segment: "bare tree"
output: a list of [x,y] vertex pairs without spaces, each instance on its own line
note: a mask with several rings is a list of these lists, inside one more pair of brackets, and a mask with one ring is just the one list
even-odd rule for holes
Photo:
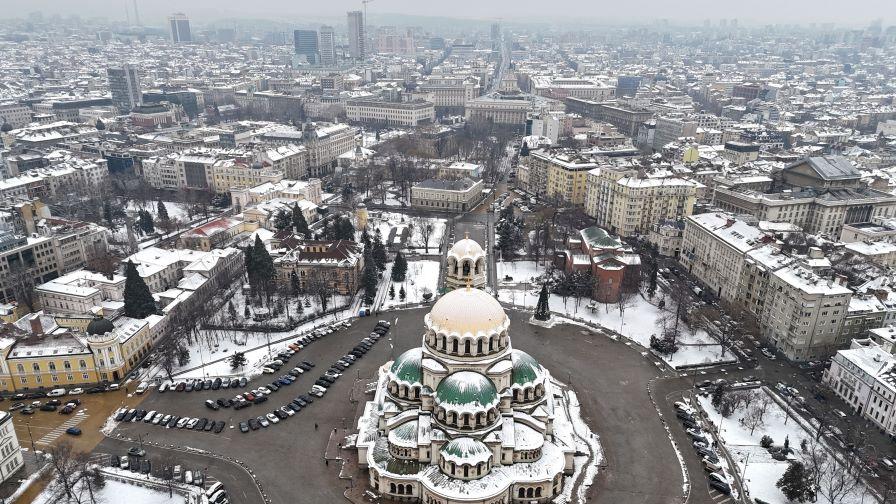
[[429,241],[433,233],[434,229],[432,223],[429,219],[422,217],[413,217],[413,223],[420,233],[426,253],[428,253]]
[[635,302],[635,298],[636,294],[628,292],[620,292],[620,294],[616,304],[619,312],[620,318],[620,332],[622,328],[621,326],[624,324],[624,318],[625,312],[627,308],[633,306]]
[[306,281],[305,291],[309,294],[317,297],[320,303],[322,312],[326,312],[329,298],[333,289],[327,272],[319,268],[311,270]]
[[750,435],[752,436],[756,428],[763,426],[764,424],[763,418],[764,414],[757,406],[759,404],[755,403],[750,407],[748,408],[742,417],[741,422],[744,426],[750,430]]
[[34,291],[35,283],[33,270],[20,265],[15,266],[11,265],[8,272],[5,274],[6,278],[6,283],[11,289],[16,300],[21,304],[25,305],[29,312],[34,310]]

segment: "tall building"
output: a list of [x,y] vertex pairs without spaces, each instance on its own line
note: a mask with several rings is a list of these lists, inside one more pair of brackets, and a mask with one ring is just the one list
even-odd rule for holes
[[319,62],[318,51],[318,35],[316,31],[312,30],[294,30],[294,39],[295,55],[304,55],[309,64],[316,64]]
[[170,28],[171,40],[175,43],[187,43],[192,42],[192,39],[189,20],[185,14],[181,13],[175,13],[168,18]]
[[142,103],[142,93],[140,87],[139,77],[135,68],[130,65],[126,64],[119,67],[113,67],[107,68],[107,73],[108,83],[112,97],[112,104],[122,113],[127,113]]
[[364,19],[362,11],[351,11],[347,13],[347,19],[349,43],[349,54],[352,59],[363,59],[366,54],[366,36]]
[[13,424],[13,419],[11,414],[5,411],[0,411],[0,482],[5,482],[24,465],[20,445]]
[[319,63],[323,66],[336,66],[335,36],[333,27],[325,25],[320,27],[318,48],[319,52]]

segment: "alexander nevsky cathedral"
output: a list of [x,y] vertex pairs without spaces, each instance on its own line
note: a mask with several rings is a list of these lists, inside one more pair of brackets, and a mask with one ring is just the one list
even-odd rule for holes
[[[425,317],[422,345],[407,351],[380,368],[374,400],[368,402],[358,424],[357,447],[360,465],[368,470],[371,489],[394,500],[432,504],[508,504],[514,502],[552,502],[563,493],[566,482],[575,469],[576,437],[565,397],[548,372],[532,356],[511,346],[510,320],[497,300],[468,279],[466,286],[456,288],[439,299]],[[475,240],[461,239],[449,252],[446,276],[484,276],[485,254]],[[458,285],[464,278],[453,278]]]

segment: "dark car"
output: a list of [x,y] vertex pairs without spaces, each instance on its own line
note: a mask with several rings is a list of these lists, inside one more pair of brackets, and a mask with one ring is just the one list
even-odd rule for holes
[[147,411],[143,409],[138,409],[133,419],[135,422],[143,420],[147,413]]
[[139,447],[134,446],[136,447],[131,447],[128,451],[128,455],[136,457],[142,457],[146,455],[146,451]]
[[140,472],[143,474],[150,474],[152,469],[152,465],[150,460],[146,459],[141,462],[141,468]]
[[211,388],[212,390],[216,390],[220,389],[222,381],[221,378],[215,378],[212,383]]
[[308,368],[312,368],[316,366],[312,363],[308,361],[302,361],[302,365],[303,364],[310,367]]
[[242,378],[239,378],[239,387],[245,387],[247,384],[248,383],[248,379],[244,377],[240,377]]
[[694,429],[699,427],[694,421],[685,419],[682,419],[681,422],[684,427],[690,429]]
[[289,417],[288,416],[288,415],[279,409],[275,409],[273,412],[279,419],[283,420]]
[[225,426],[226,425],[224,421],[216,421],[213,428],[214,433],[218,434],[222,432]]
[[233,406],[234,410],[238,410],[242,409],[251,405],[252,404],[245,400],[242,400],[234,402]]
[[239,426],[240,432],[245,433],[249,431],[249,424],[245,421],[239,423]]
[[203,430],[207,423],[208,423],[208,419],[206,418],[200,418],[198,422],[195,425],[193,429],[194,430],[198,431]]
[[135,416],[137,412],[137,410],[136,409],[132,409],[127,412],[123,419],[124,422],[131,422]]
[[210,409],[216,411],[220,409],[219,405],[214,401],[210,399],[204,402],[205,406]]
[[101,386],[96,386],[94,387],[88,388],[86,391],[87,394],[91,394],[100,393],[105,391],[105,387]]
[[193,390],[194,386],[194,381],[187,381],[185,385],[183,390],[186,392],[190,392]]
[[42,405],[38,408],[42,411],[56,411],[59,405],[47,403]]
[[213,429],[215,425],[215,421],[211,420],[209,420],[203,428],[202,430],[206,432],[208,432],[212,430]]
[[65,432],[70,435],[75,436],[80,436],[82,432],[80,428],[76,427],[69,427]]
[[128,410],[124,409],[123,409],[114,417],[115,421],[121,421],[124,419],[128,412]]
[[186,384],[185,382],[179,382],[175,388],[175,390],[179,392],[184,391]]
[[202,390],[210,390],[212,387],[213,381],[210,379],[208,379],[203,382]]
[[298,398],[305,402],[307,405],[315,401],[309,396],[305,394],[302,394],[298,396]]
[[75,411],[76,408],[77,407],[71,404],[67,404],[67,405],[60,409],[59,412],[61,414],[66,414],[66,415],[70,414]]
[[331,383],[327,381],[320,379],[318,379],[315,383],[315,384],[324,388],[329,388],[331,385]]
[[720,481],[710,478],[709,481],[709,486],[714,489],[726,495],[730,495],[731,491],[729,485]]
[[180,419],[181,417],[176,415],[172,415],[166,426],[167,428],[171,428],[175,427],[177,423]]
[[237,378],[232,378],[229,383],[229,388],[236,388],[240,386],[240,380]]
[[301,410],[302,406],[296,401],[292,401],[285,406],[287,407],[298,413]]
[[330,375],[321,375],[319,378],[331,384],[335,383],[336,379],[336,378]]
[[34,407],[28,406],[20,410],[20,414],[25,415],[33,415],[35,411]]
[[258,430],[260,428],[260,424],[258,423],[257,419],[251,417],[248,421],[248,425],[254,432],[254,430]]
[[260,404],[268,400],[268,398],[269,397],[261,395],[263,396],[258,396],[254,398],[253,403],[256,404]]
[[272,383],[268,385],[268,388],[272,390],[272,391],[276,391],[279,390],[279,386],[275,383]]
[[113,467],[118,468],[120,465],[120,460],[118,456],[114,455],[113,455],[111,456],[110,457],[110,466]]

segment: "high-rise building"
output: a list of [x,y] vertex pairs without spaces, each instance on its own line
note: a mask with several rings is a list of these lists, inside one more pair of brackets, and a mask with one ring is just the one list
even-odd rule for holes
[[304,55],[309,64],[317,64],[319,60],[318,55],[318,35],[316,31],[312,30],[294,30],[294,39],[295,55]]
[[363,59],[366,54],[366,49],[365,45],[366,41],[365,22],[362,11],[351,11],[347,13],[347,18],[349,45],[349,54],[352,59]]
[[175,43],[187,43],[192,42],[192,39],[189,20],[185,14],[181,13],[175,13],[168,18],[170,28],[171,40]]
[[323,66],[336,66],[335,36],[333,27],[325,25],[320,27],[319,34],[319,63]]
[[112,104],[122,113],[129,113],[133,108],[142,103],[142,93],[140,87],[139,77],[135,68],[130,65],[126,64],[119,67],[113,67],[107,68],[107,73],[108,83],[112,97]]

